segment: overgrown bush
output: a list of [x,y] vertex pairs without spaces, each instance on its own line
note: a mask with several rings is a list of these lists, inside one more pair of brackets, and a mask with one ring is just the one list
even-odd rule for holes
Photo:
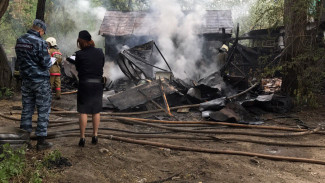
[[297,76],[298,84],[298,88],[294,91],[295,95],[297,104],[302,105],[308,105],[316,108],[319,104],[317,100],[317,95],[325,94],[324,88],[325,74],[325,57],[324,53],[325,49],[320,47],[319,49],[308,51],[294,58],[292,63],[296,67],[298,75]]
[[5,183],[9,181],[13,176],[17,176],[22,174],[26,165],[25,152],[25,148],[23,147],[19,149],[15,150],[11,148],[9,144],[6,144],[2,146],[2,152],[0,155],[0,181]]
[[34,159],[27,159],[26,156],[25,146],[19,149],[15,149],[11,148],[9,144],[2,145],[2,152],[0,155],[0,183],[17,182],[24,182],[39,183],[43,182],[45,177],[50,177],[54,175],[53,172],[48,171],[55,166],[60,167],[62,165],[67,166],[71,166],[71,164],[67,159],[62,157],[61,152],[57,150],[51,151],[47,154],[40,160]]
[[[310,107],[319,107],[318,95],[325,95],[325,48],[319,48],[317,49],[307,49],[301,54],[294,58],[290,61],[283,60],[276,64],[268,64],[270,65],[256,72],[260,72],[259,78],[275,77],[284,76],[288,75],[288,71],[293,71],[297,73],[297,87],[294,91],[295,105],[306,105]],[[265,60],[267,63],[270,59],[267,57],[260,57],[259,59],[261,65],[265,64]]]

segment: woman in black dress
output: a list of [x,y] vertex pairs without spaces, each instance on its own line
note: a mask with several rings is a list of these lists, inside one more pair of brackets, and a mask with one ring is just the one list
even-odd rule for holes
[[76,68],[78,72],[79,81],[77,97],[77,110],[80,114],[79,120],[80,130],[80,137],[79,146],[84,147],[85,143],[85,130],[87,123],[87,114],[92,114],[93,129],[92,144],[97,144],[98,140],[97,134],[100,121],[100,113],[102,110],[102,104],[103,86],[102,81],[104,62],[105,64],[105,59],[102,49],[96,48],[94,42],[91,38],[91,36],[88,31],[84,30],[79,32],[77,43],[78,47],[82,49],[76,52]]

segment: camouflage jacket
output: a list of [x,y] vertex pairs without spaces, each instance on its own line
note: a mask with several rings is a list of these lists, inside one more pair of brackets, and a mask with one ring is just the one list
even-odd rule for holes
[[39,33],[31,29],[27,33],[23,35],[19,38],[17,40],[15,49],[20,73],[22,79],[27,79],[35,82],[39,82],[45,79],[49,79],[50,74],[49,69],[51,66],[50,56],[48,52],[48,46],[45,40],[42,39]]
[[51,47],[49,51],[51,56],[51,57],[55,57],[56,59],[56,61],[50,69],[50,75],[55,75],[60,76],[61,74],[60,70],[60,66],[62,61],[62,55],[58,48],[56,47],[52,48]]

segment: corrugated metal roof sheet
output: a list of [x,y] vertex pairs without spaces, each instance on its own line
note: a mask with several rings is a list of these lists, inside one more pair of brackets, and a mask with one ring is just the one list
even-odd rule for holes
[[[145,25],[144,22],[148,22],[146,20],[148,13],[143,11],[131,12],[111,11],[107,11],[104,18],[100,28],[99,34],[102,35],[118,36],[133,35],[143,35],[146,33],[142,31],[144,26],[151,26],[149,25]],[[233,24],[232,19],[232,15],[230,10],[208,10],[205,16],[205,22],[204,26],[200,29],[200,34],[205,34],[222,33],[222,28],[225,28],[227,35],[232,33]]]

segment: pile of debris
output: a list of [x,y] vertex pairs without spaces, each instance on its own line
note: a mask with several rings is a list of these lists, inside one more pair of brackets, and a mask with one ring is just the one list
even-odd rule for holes
[[[120,58],[118,62],[121,69],[130,80],[137,84],[132,87],[123,89],[124,91],[115,92],[113,87],[119,87],[120,83],[116,85],[113,84],[108,92],[105,92],[106,108],[114,109],[120,111],[152,110],[153,106],[164,110],[169,115],[169,107],[179,106],[184,105],[199,104],[199,109],[202,113],[203,118],[219,121],[225,121],[241,123],[260,124],[257,111],[266,111],[283,113],[289,111],[292,107],[292,102],[290,98],[275,93],[280,91],[282,82],[280,78],[268,79],[263,79],[261,83],[256,81],[255,84],[251,84],[246,77],[236,76],[232,76],[227,74],[223,75],[219,72],[215,72],[197,81],[186,81],[175,78],[165,59],[164,60],[170,71],[159,68],[153,76],[154,65],[157,59],[152,59],[153,47],[160,51],[153,41],[148,43],[126,50],[120,53]],[[164,56],[159,52],[162,57]]]
[[[109,109],[117,111],[135,111],[161,109],[172,118],[173,116],[170,111],[170,107],[195,104],[199,106],[203,118],[218,121],[224,121],[240,123],[258,124],[262,123],[259,119],[262,110],[266,111],[283,113],[289,111],[292,107],[292,103],[291,98],[277,94],[281,87],[281,79],[277,78],[269,79],[263,79],[262,82],[254,81],[249,81],[245,76],[235,76],[223,73],[218,71],[196,81],[190,80],[183,80],[175,78],[172,71],[164,57],[155,43],[152,41],[145,44],[129,49],[123,50],[120,54],[117,62],[121,70],[127,78],[120,79],[109,84],[104,92],[103,103],[105,109]],[[73,71],[73,56],[66,60],[70,63],[66,66],[69,71],[72,78],[76,75]],[[165,61],[167,70],[156,66],[155,65],[158,59],[162,59]]]

